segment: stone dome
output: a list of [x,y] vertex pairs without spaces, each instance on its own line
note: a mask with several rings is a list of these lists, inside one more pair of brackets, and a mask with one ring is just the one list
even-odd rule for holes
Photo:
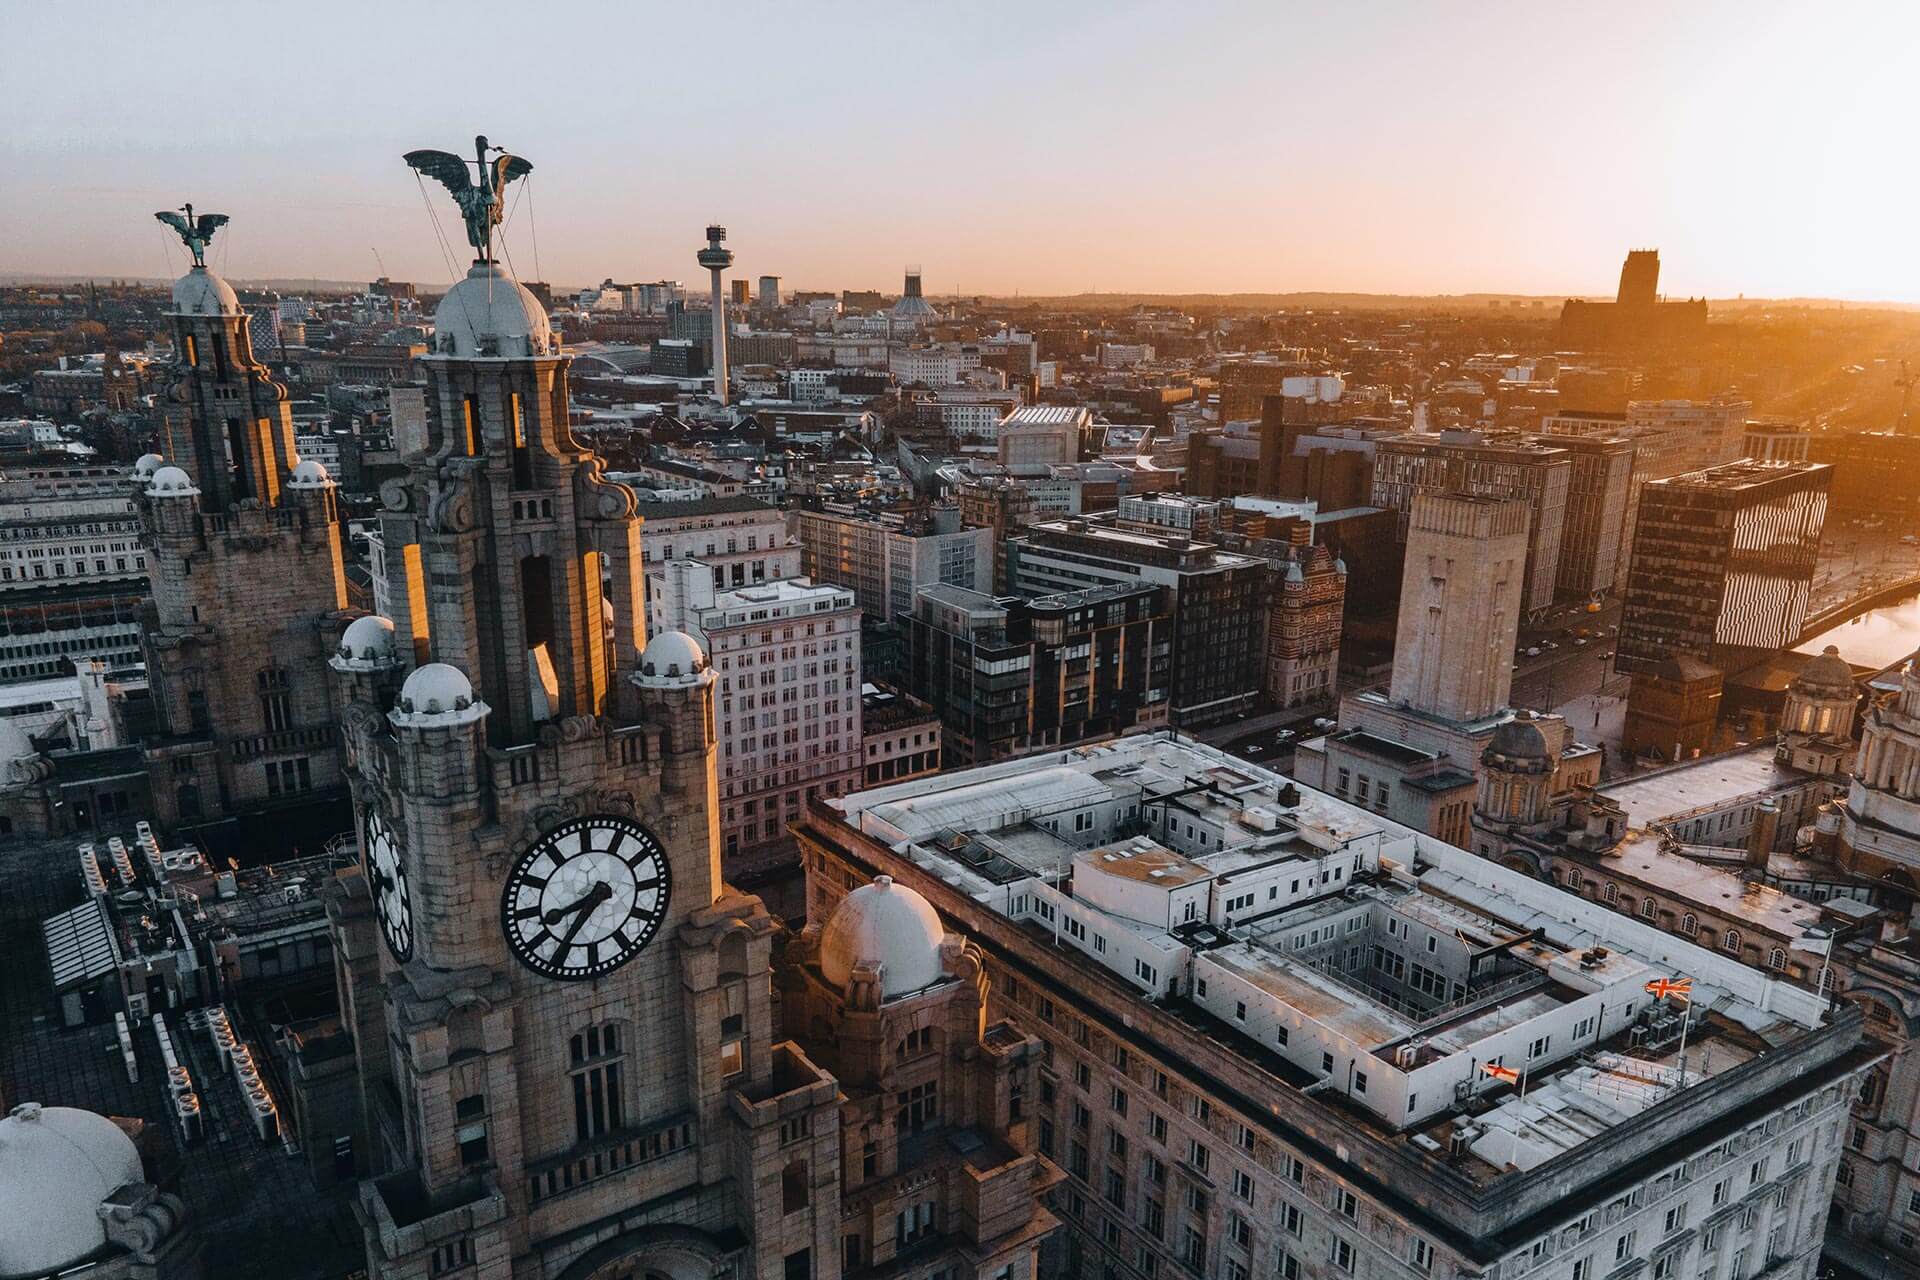
[[148,497],[190,497],[199,495],[199,491],[185,470],[175,465],[166,465],[158,468],[151,476],[146,492]]
[[145,1181],[134,1141],[112,1121],[87,1110],[22,1103],[0,1122],[0,1216],[14,1224],[32,1224],[29,1230],[0,1231],[0,1275],[38,1275],[71,1267],[108,1243],[105,1225],[98,1213],[99,1205],[121,1186]]
[[708,661],[700,645],[693,637],[682,631],[672,630],[663,632],[650,639],[640,659],[639,671],[642,682],[651,684],[674,685],[688,685],[700,682],[708,670]]
[[470,723],[486,715],[489,709],[485,703],[477,699],[466,675],[450,664],[436,662],[422,665],[409,674],[390,717],[396,725],[416,727],[437,727]]
[[828,919],[820,939],[819,964],[825,979],[844,990],[856,966],[869,963],[880,966],[883,999],[919,992],[945,977],[939,950],[946,931],[933,907],[922,895],[882,874],[871,883],[851,891]]
[[395,628],[391,620],[379,615],[370,614],[356,619],[347,626],[342,634],[332,665],[341,670],[368,670],[390,666],[396,661]]
[[146,453],[137,460],[132,471],[132,478],[136,480],[150,481],[155,472],[165,463],[162,456],[156,453]]
[[467,276],[453,286],[443,298],[435,313],[434,354],[461,358],[542,356],[557,353],[546,309],[535,295],[503,273],[495,263],[474,263]]
[[302,459],[293,467],[287,486],[293,489],[322,489],[332,487],[334,483],[324,464],[314,459]]
[[1822,653],[1810,658],[1788,686],[1791,692],[1810,698],[1851,698],[1855,692],[1854,676],[1851,667],[1840,655],[1837,646],[1827,645]]
[[204,267],[196,266],[174,284],[172,293],[173,313],[186,315],[237,316],[241,314],[240,305],[234,290],[219,276]]
[[1551,750],[1543,732],[1530,720],[1516,719],[1507,722],[1497,729],[1482,756],[1482,762],[1490,767],[1512,771],[1550,771],[1552,767]]
[[34,746],[26,729],[15,718],[0,718],[0,787],[22,785],[41,780],[50,773],[50,765]]

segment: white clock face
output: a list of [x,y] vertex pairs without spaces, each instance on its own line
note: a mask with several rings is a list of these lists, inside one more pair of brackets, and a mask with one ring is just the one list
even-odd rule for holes
[[411,958],[413,947],[413,928],[410,894],[396,836],[378,811],[369,806],[365,818],[366,873],[369,879],[375,911],[384,940],[395,959],[403,963]]
[[663,920],[669,899],[670,877],[663,849],[650,832],[633,822],[606,815],[577,819],[555,829],[522,853],[509,873],[502,896],[501,915],[507,942],[520,962],[539,975],[560,980],[600,978],[630,960],[650,942]]

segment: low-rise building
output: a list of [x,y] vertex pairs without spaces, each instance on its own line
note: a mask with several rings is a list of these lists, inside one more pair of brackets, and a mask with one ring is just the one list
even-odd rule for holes
[[870,682],[862,687],[862,714],[864,786],[872,787],[937,773],[942,766],[940,718],[931,706],[917,698]]
[[[808,870],[808,919],[827,920],[851,887],[882,876],[919,892],[981,951],[993,1012],[1051,1053],[1033,1102],[1038,1151],[1053,1154],[1069,1176],[1056,1201],[1070,1233],[1061,1265],[1075,1275],[1361,1276],[1700,1275],[1811,1277],[1852,1101],[1882,1050],[1862,1040],[1860,1014],[1711,950],[1190,741],[1156,733],[909,782],[811,806],[798,832]],[[1681,978],[1690,983],[1690,1005],[1656,994]]]

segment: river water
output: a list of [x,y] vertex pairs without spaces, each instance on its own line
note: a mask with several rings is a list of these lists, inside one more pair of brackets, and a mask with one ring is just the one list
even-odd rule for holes
[[1842,657],[1856,666],[1878,669],[1890,666],[1920,649],[1920,595],[1912,598],[1877,608],[1830,628],[1797,647],[1796,652],[1816,654],[1829,644],[1837,646]]

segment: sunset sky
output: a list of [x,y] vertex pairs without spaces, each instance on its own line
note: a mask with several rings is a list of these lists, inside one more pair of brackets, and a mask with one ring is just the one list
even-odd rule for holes
[[[697,278],[693,253],[710,218],[729,226],[739,275],[781,274],[791,288],[898,287],[903,263],[922,263],[929,292],[1238,291],[1610,293],[1627,247],[1659,247],[1667,293],[1920,300],[1920,160],[1912,143],[1920,6],[1904,4],[1173,4],[743,5],[47,4],[0,1],[0,272],[168,276],[181,261],[150,213],[185,201],[233,215],[215,260],[232,277],[372,278],[377,247],[391,275],[438,286],[449,276],[403,150],[468,150],[477,131],[533,160],[536,172],[507,236],[518,274],[550,282]],[[449,202],[435,193],[447,233],[460,240]]]

